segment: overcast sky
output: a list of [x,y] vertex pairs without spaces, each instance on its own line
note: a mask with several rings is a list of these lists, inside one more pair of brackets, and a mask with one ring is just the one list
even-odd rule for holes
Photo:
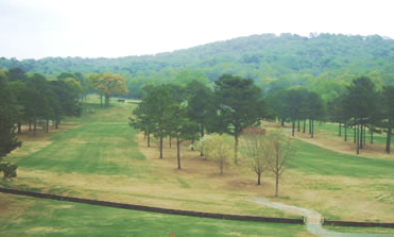
[[216,41],[255,34],[272,33],[291,33],[308,36],[310,32],[361,35],[377,34],[394,38],[394,0],[287,0],[222,0],[196,0],[192,1],[182,0],[73,0],[0,0],[0,57],[23,59],[30,58],[37,59],[50,56],[111,57],[151,54],[187,48]]

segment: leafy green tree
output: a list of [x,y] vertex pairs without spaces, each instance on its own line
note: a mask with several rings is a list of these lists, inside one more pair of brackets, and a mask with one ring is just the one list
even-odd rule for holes
[[1,162],[6,155],[16,148],[21,146],[21,142],[16,138],[15,129],[15,123],[17,123],[19,117],[20,109],[10,87],[9,86],[7,77],[5,72],[0,70],[0,171],[4,173],[4,178],[13,177],[16,169],[16,166],[9,163],[1,163]]
[[168,136],[176,138],[177,144],[177,153],[178,169],[181,169],[181,163],[180,146],[183,141],[196,139],[200,136],[198,134],[199,130],[198,125],[196,122],[190,120],[187,115],[187,110],[179,105],[174,103],[167,112],[171,114],[170,116],[171,118],[167,124]]
[[22,69],[18,67],[14,68],[10,68],[6,74],[7,74],[7,77],[10,82],[19,81],[25,81],[27,78],[26,72]]
[[[191,120],[196,122],[199,126],[200,134],[201,137],[204,137],[206,128],[207,118],[209,111],[209,104],[211,100],[212,96],[212,91],[205,85],[198,81],[191,81],[187,86],[186,90],[188,95],[188,115]],[[203,154],[201,151],[201,157]]]
[[368,77],[360,77],[353,80],[352,84],[347,88],[348,90],[344,97],[344,105],[345,117],[353,119],[356,129],[355,133],[356,135],[356,153],[359,154],[359,150],[363,148],[363,139],[365,131],[365,126],[368,122],[373,117],[376,112],[377,104],[377,100],[378,96],[373,83]]
[[315,92],[308,92],[307,95],[307,113],[308,115],[311,134],[311,138],[315,137],[314,136],[314,121],[317,120],[324,120],[325,112],[324,102],[323,101],[319,94]]
[[153,133],[156,131],[156,126],[153,119],[148,113],[149,113],[148,106],[150,105],[146,104],[143,100],[143,102],[139,104],[137,108],[135,108],[132,112],[134,116],[129,118],[129,125],[135,129],[139,130],[144,132],[145,137],[147,140],[147,146],[150,147],[151,135]]
[[386,146],[385,151],[389,154],[391,150],[390,148],[391,142],[391,138],[393,135],[392,130],[394,126],[394,85],[390,85],[392,86],[387,86],[383,87],[383,99],[382,103],[383,107],[383,115],[385,120],[387,121],[385,126],[387,130]]
[[178,73],[176,75],[174,83],[182,86],[185,87],[190,83],[193,81],[196,81],[201,83],[202,84],[208,84],[209,82],[209,80],[207,76],[203,73],[199,71],[190,69],[184,69]]
[[98,79],[97,83],[95,84],[95,88],[99,91],[103,92],[105,99],[104,107],[108,107],[109,105],[109,100],[111,96],[115,94],[122,95],[127,94],[128,92],[127,86],[123,77],[120,75],[109,73],[103,73]]
[[9,82],[9,87],[17,102],[20,108],[20,113],[18,114],[17,129],[17,133],[20,134],[22,133],[22,123],[27,120],[26,119],[26,107],[27,101],[25,95],[27,88],[25,83],[21,81],[11,81],[13,82]]
[[163,158],[163,138],[164,138],[171,133],[171,120],[174,119],[174,115],[171,111],[171,108],[177,103],[173,96],[172,88],[167,85],[161,85],[153,88],[151,92],[144,98],[139,106],[146,106],[143,111],[147,117],[151,120],[155,127],[154,135],[160,139],[159,147],[160,151],[160,158]]
[[290,118],[292,126],[292,136],[294,136],[295,132],[296,121],[299,120],[303,119],[305,116],[305,111],[307,100],[308,91],[305,89],[289,89],[285,95],[285,100],[283,104],[284,108],[282,110],[286,116],[286,117]]
[[345,112],[343,106],[343,96],[342,96],[330,101],[328,101],[327,105],[328,119],[332,122],[338,123],[339,127],[338,134],[338,136],[342,136],[342,125],[344,125],[344,129],[345,133],[344,137],[344,141],[347,141],[347,131],[349,123],[348,119],[345,116]]
[[86,83],[88,90],[92,90],[96,92],[100,95],[100,104],[102,108],[103,106],[103,100],[104,90],[103,88],[98,86],[99,82],[99,78],[100,78],[102,74],[98,73],[91,73],[86,76]]
[[262,99],[261,89],[255,85],[253,79],[246,79],[228,74],[223,74],[215,83],[214,93],[212,102],[212,108],[208,117],[208,127],[211,132],[224,133],[231,135],[235,138],[234,151],[234,162],[238,164],[239,137],[241,134],[243,129],[247,127],[259,124],[260,120],[266,115],[265,105]]
[[45,117],[47,113],[49,113],[50,106],[49,103],[50,99],[52,99],[47,96],[50,89],[49,84],[45,77],[40,74],[36,73],[28,78],[27,82],[27,86],[29,90],[26,93],[29,103],[30,104],[26,105],[29,109],[28,113],[29,117],[33,120],[34,128],[33,133],[36,134],[37,126],[38,119]]

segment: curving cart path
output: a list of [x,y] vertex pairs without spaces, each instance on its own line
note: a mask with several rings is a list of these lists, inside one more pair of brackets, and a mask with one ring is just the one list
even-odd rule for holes
[[336,232],[325,230],[322,226],[322,222],[323,218],[321,214],[315,211],[307,209],[275,202],[270,201],[264,198],[250,198],[247,200],[264,206],[265,206],[293,213],[294,214],[301,215],[305,217],[307,221],[306,220],[306,225],[309,232],[315,235],[323,237],[394,237],[394,234],[360,234],[346,233]]

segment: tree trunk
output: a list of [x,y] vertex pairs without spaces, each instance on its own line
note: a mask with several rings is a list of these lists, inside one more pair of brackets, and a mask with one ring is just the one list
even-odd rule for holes
[[295,120],[292,119],[292,136],[296,135],[295,134]]
[[356,151],[357,155],[359,154],[360,146],[359,139],[360,141],[359,136],[359,124],[356,125],[357,129],[356,127],[357,131],[356,140],[357,146],[356,144],[357,148],[357,153]]
[[163,139],[164,138],[160,137],[160,157],[162,160],[163,156]]
[[181,165],[180,152],[180,146],[181,140],[180,142],[179,138],[177,138],[177,155],[178,165],[178,169],[181,169]]
[[235,140],[234,153],[235,151],[234,158],[234,162],[237,166],[238,162],[238,157],[239,141],[239,137],[237,133],[235,136]]
[[103,107],[103,96],[101,92],[100,95],[100,106]]
[[46,119],[46,133],[50,132],[49,131],[49,119]]
[[194,151],[194,147],[193,146],[195,139],[193,138],[191,142],[192,146],[191,144],[191,150]]
[[258,181],[257,185],[261,185],[260,178],[261,180],[261,173],[257,173],[258,177]]
[[391,148],[390,150],[391,141],[392,131],[391,122],[389,119],[389,124],[390,122],[387,133],[386,145],[386,149],[385,149],[388,154],[390,154],[390,152]]
[[297,123],[297,131],[300,132],[300,120],[298,120]]
[[22,134],[22,130],[21,127],[22,125],[20,121],[19,120],[17,124],[18,130],[17,134],[18,132],[18,134]]
[[34,135],[36,135],[37,123],[37,119],[35,116],[34,121],[33,131]]
[[[205,132],[204,125],[202,122],[201,127],[201,137],[202,139],[205,135]],[[200,156],[203,156],[203,152],[201,149]]]
[[362,123],[361,125],[360,132],[359,136],[360,134],[360,138],[359,140],[360,146],[359,144],[360,149],[363,149],[363,129],[364,131],[363,127],[364,127]]
[[275,198],[278,198],[279,194],[279,174],[277,173],[275,174],[276,178],[276,185]]
[[304,134],[306,131],[306,119],[304,119],[303,132]]
[[169,139],[169,146],[171,150],[172,147],[172,138],[170,134]]
[[371,129],[370,131],[371,135],[371,139],[370,144],[373,144],[373,130]]
[[150,134],[148,132],[147,142],[147,146],[150,147]]
[[285,119],[283,117],[281,121],[281,126],[284,127],[285,125]]
[[309,119],[309,133],[310,135],[312,131],[311,128],[311,119]]
[[310,127],[311,125],[311,138],[314,138],[314,121],[312,118],[311,123]]
[[343,124],[339,123],[339,136],[342,136],[341,131],[342,131],[341,126]]
[[354,130],[353,136],[354,134],[354,144],[356,144],[356,138],[357,128],[357,124],[356,126],[355,124],[354,128],[353,132]]
[[346,143],[347,139],[347,125],[345,122],[344,127],[345,133],[344,140]]
[[105,107],[108,107],[109,105],[109,96],[107,95],[105,95]]
[[58,120],[57,118],[55,121],[55,129],[58,129],[60,122],[59,118]]

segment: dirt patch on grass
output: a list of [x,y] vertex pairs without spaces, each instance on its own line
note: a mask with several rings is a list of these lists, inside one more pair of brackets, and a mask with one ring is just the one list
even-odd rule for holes
[[22,216],[23,216],[30,206],[34,205],[36,201],[32,200],[24,200],[22,201],[17,198],[17,196],[9,194],[0,193],[0,223],[3,219],[8,221],[11,220],[17,220]]
[[29,234],[46,233],[54,233],[65,232],[68,230],[53,228],[55,227],[36,227],[26,230],[26,233]]

